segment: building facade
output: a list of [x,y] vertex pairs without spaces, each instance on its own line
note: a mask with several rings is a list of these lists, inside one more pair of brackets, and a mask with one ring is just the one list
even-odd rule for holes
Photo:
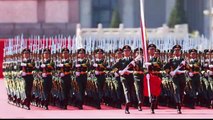
[[[39,35],[52,36],[57,34],[70,35],[74,35],[76,30],[76,24],[80,23],[82,27],[86,27],[91,28],[97,27],[98,23],[102,23],[103,27],[110,27],[112,16],[113,10],[118,10],[121,21],[125,27],[133,28],[134,27],[140,27],[140,0],[0,0],[0,38],[12,37],[23,33],[27,38],[31,35]],[[175,0],[144,0],[144,7],[146,27],[149,28],[156,28],[168,23],[171,12],[175,4]],[[199,32],[207,35],[209,31],[208,31],[207,27],[209,26],[209,17],[203,15],[203,10],[208,8],[208,0],[185,0],[185,7],[188,23],[191,30],[198,30]]]

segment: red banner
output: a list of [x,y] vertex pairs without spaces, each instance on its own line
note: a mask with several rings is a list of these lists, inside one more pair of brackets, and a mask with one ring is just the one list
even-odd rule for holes
[[[151,95],[155,96],[159,96],[161,92],[161,79],[157,76],[150,74],[150,81],[149,79],[150,83],[150,89]],[[150,96],[148,94],[148,90],[147,81],[146,77],[144,77],[144,96]]]

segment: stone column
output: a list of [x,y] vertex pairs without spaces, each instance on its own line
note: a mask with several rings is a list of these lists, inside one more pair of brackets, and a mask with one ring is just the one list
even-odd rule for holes
[[92,0],[80,0],[80,23],[83,28],[86,27],[92,27]]
[[134,27],[134,14],[135,16],[134,11],[134,0],[122,0],[123,4],[122,2],[123,7],[122,5],[123,9],[122,7],[122,16],[121,14],[122,21],[125,27]]
[[45,21],[45,0],[37,0],[37,14],[38,22],[40,23],[44,23]]
[[78,0],[69,0],[68,2],[69,6],[68,11],[69,9],[68,13],[69,17],[68,16],[69,19],[69,23],[79,23],[80,21],[80,14],[79,16],[80,12],[80,1]]

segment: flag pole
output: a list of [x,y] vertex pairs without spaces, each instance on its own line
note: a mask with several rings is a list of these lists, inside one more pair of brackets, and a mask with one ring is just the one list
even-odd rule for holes
[[[147,45],[147,41],[145,27],[144,11],[144,5],[143,0],[140,0],[140,11],[141,15],[140,13],[141,21],[140,19],[141,34],[142,40],[141,38],[142,42],[143,54],[144,59],[144,63],[146,63],[150,60],[148,58]],[[150,84],[150,77],[148,78],[147,76],[147,80],[148,92],[149,100],[151,103],[151,99]],[[148,66],[146,66],[147,70],[148,72]]]

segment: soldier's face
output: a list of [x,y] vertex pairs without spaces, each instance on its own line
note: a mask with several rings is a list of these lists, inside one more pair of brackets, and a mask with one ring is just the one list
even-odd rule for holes
[[175,48],[174,51],[173,55],[174,54],[176,56],[180,56],[181,54],[181,49],[179,48]]
[[44,55],[43,55],[45,59],[46,59],[50,58],[50,54],[48,53],[44,53]]
[[23,56],[23,58],[30,58],[30,53],[24,53]]
[[191,58],[193,59],[197,58],[197,53],[195,52],[191,52],[190,55]]
[[80,58],[84,58],[85,56],[85,54],[83,53],[78,53],[78,57]]
[[122,52],[117,52],[115,56],[117,57],[115,58],[119,58],[118,59],[123,57],[123,56]]
[[155,50],[157,50],[153,47],[151,47],[148,49],[148,53],[152,56],[155,54]]
[[103,58],[103,53],[98,52],[96,55],[96,57],[100,59],[101,58]]
[[208,51],[205,55],[206,58],[210,58],[210,53]]
[[69,53],[67,52],[63,52],[62,57],[66,59],[69,57]]
[[124,53],[123,51],[125,57],[129,57],[131,54],[131,50],[127,49],[124,49]]

